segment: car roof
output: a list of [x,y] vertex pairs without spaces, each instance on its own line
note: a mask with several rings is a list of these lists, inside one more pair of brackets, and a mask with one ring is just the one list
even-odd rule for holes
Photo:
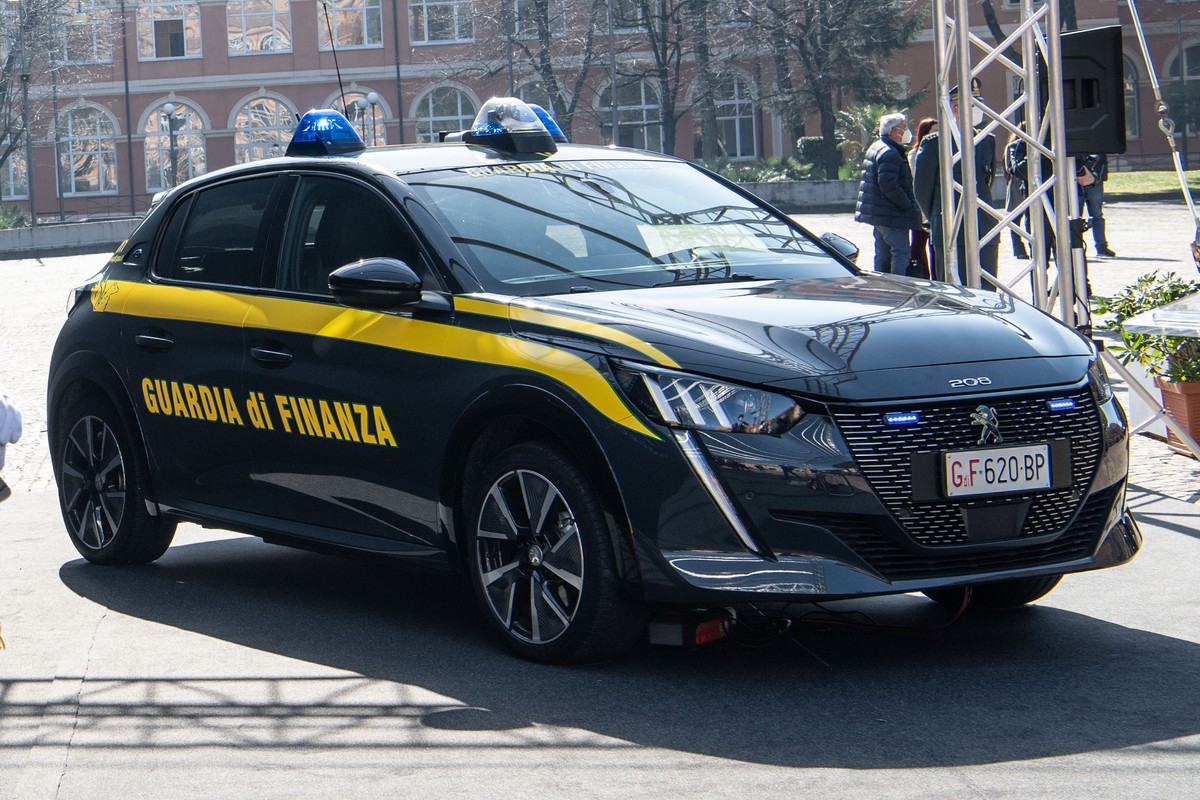
[[647,162],[682,161],[672,156],[628,148],[563,144],[553,154],[522,154],[481,145],[452,142],[397,145],[369,148],[357,154],[333,156],[285,156],[266,159],[213,171],[180,185],[186,186],[240,174],[296,169],[322,168],[381,171],[402,177],[437,170],[529,163],[593,161]]

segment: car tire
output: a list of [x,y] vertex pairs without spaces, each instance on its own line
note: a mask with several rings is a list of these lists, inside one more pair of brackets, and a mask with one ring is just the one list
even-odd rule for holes
[[614,549],[618,534],[593,483],[560,449],[545,443],[524,443],[500,452],[469,485],[466,500],[468,507],[468,568],[475,595],[490,625],[516,654],[534,661],[563,664],[600,661],[616,657],[633,646],[646,628],[642,606],[624,597]]
[[145,492],[148,472],[140,443],[129,431],[125,421],[110,401],[100,395],[86,395],[71,402],[62,419],[62,437],[58,444],[57,478],[61,512],[73,545],[84,558],[96,564],[113,565],[145,564],[156,560],[168,549],[175,532],[175,523],[151,515],[147,509]]
[[[1007,580],[971,585],[970,609],[995,610],[1015,608],[1030,604],[1043,597],[1055,588],[1064,576],[1060,574],[1046,576]],[[957,610],[962,604],[964,586],[944,589],[928,590],[923,592],[927,597],[944,606]]]

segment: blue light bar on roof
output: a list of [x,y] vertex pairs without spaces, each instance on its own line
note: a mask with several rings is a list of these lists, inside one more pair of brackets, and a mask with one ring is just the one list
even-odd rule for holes
[[523,100],[511,97],[492,98],[485,102],[478,113],[470,130],[463,133],[461,140],[466,143],[491,147],[499,150],[524,154],[548,155],[558,151],[554,137],[540,118]]
[[529,107],[534,113],[549,133],[555,142],[568,143],[569,140],[563,132],[551,114],[540,105],[529,103]]
[[304,114],[297,126],[286,152],[287,156],[307,157],[356,154],[364,151],[366,146],[361,137],[347,118],[335,109],[313,109]]

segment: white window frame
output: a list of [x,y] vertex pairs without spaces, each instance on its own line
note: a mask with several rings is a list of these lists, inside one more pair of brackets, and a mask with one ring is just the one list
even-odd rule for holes
[[[747,80],[738,75],[731,75],[719,83],[719,88],[724,88],[727,83],[732,82],[734,96],[727,98],[719,96],[715,97],[717,125],[724,131],[727,123],[732,123],[732,129],[735,133],[737,142],[734,154],[726,156],[731,160],[740,161],[754,160],[758,158],[758,135],[757,102]],[[742,120],[748,120],[750,125],[749,153],[742,153]],[[728,141],[725,147],[729,153]]]
[[[415,46],[474,42],[474,9],[472,0],[411,0],[408,4],[409,14],[410,43]],[[454,35],[450,38],[436,39],[430,37],[430,9],[440,9],[449,14],[453,21]]]
[[[28,200],[28,171],[26,165],[25,153],[19,148],[13,151],[0,169],[0,201]],[[14,192],[12,187],[23,183],[23,192]]]
[[[606,87],[597,98],[597,109],[602,121],[600,135],[602,144],[608,144],[614,141],[620,146],[627,146],[657,152],[663,152],[663,128],[660,116],[661,111],[657,98],[657,91],[647,80],[643,79],[635,83],[618,84],[617,93],[618,130],[615,140],[611,130],[611,106],[607,99],[613,88],[612,84]],[[631,86],[637,86],[639,99],[636,103],[626,103],[621,97],[621,90]],[[620,133],[632,129],[633,133],[628,142],[622,142]]]
[[[143,0],[138,4],[136,14],[137,48],[139,61],[177,60],[202,58],[203,52],[199,3],[195,0]],[[182,29],[183,55],[159,55],[157,48],[157,23],[179,21]]]
[[[270,157],[283,155],[290,141],[296,125],[295,111],[281,98],[268,95],[261,95],[247,100],[238,106],[232,126],[234,130],[235,164],[242,164]],[[242,124],[243,114],[248,121],[252,121],[250,108],[257,103],[269,103],[274,105],[269,111],[272,125],[256,125]]]
[[[430,88],[412,107],[412,115],[415,123],[417,142],[437,142],[439,132],[443,130],[450,131],[464,130],[470,127],[478,111],[479,105],[469,92],[462,87],[451,85],[446,85]],[[435,114],[434,105],[439,96],[448,92],[455,92],[458,108],[458,114]],[[469,111],[463,110],[470,107]]]
[[[64,197],[108,195],[117,195],[120,185],[117,160],[117,142],[118,130],[115,120],[108,111],[98,106],[82,105],[64,110],[59,114],[56,159],[59,192]],[[75,164],[78,157],[93,154],[100,158],[97,173],[98,189],[77,189]],[[81,112],[95,113],[96,124],[91,130],[81,130],[76,120]],[[77,143],[93,144],[94,149],[77,149]],[[68,157],[68,164],[64,164],[63,156]],[[111,174],[111,185],[105,178]]]
[[[551,34],[561,34],[566,32],[566,0],[544,0],[549,3],[548,18]],[[523,29],[521,25],[521,6],[529,7],[539,0],[512,0],[514,12],[513,23],[513,34],[515,38],[528,39],[536,39],[538,33],[535,26],[531,26],[529,30]]]
[[[226,25],[229,56],[235,56],[292,52],[292,20],[289,0],[229,0],[226,4]],[[258,28],[269,28],[270,32],[263,35],[258,39],[259,46],[255,48],[250,46],[252,36],[248,33]],[[258,6],[265,2],[270,4],[270,10],[259,10]],[[262,47],[266,43],[270,43],[268,47]]]
[[[171,186],[205,173],[207,169],[206,148],[203,117],[190,104],[176,100],[171,100],[176,107],[175,142],[175,163],[180,169]],[[166,170],[163,165],[170,161],[171,139],[163,104],[159,104],[150,110],[143,128],[144,137],[143,144],[147,192],[155,192],[169,188],[166,178]]]
[[[56,34],[59,63],[69,65],[88,65],[109,64],[113,62],[114,18],[112,3],[107,0],[76,0],[59,9],[59,26]],[[77,41],[90,42],[90,47],[82,48],[90,51],[90,55],[81,58],[73,57],[71,43],[74,36]]]
[[[318,18],[318,46],[321,51],[333,51],[330,39],[330,26],[332,26],[332,37],[337,43],[337,50],[378,48],[383,46],[382,0],[329,0],[328,9],[324,1],[320,0],[315,4]],[[348,30],[361,35],[361,43],[343,43],[339,38]]]

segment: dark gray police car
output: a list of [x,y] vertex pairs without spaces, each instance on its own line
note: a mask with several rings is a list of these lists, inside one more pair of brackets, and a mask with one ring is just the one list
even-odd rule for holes
[[374,554],[468,573],[484,616],[513,650],[530,659],[567,663],[615,656],[639,641],[653,612],[915,592],[940,600],[1000,607],[1031,603],[1067,574],[1119,564],[1135,556],[1142,539],[1126,506],[1127,424],[1091,342],[1045,314],[1006,295],[863,272],[786,217],[691,164],[653,153],[565,144],[545,114],[509,99],[486,103],[474,127],[441,143],[365,150],[350,124],[332,112],[312,112],[300,124],[287,156],[215,172],[172,189],[90,283],[78,290],[53,355],[48,390],[50,443],[66,528],[79,553],[95,564],[145,564],[163,555],[180,520],[243,532],[280,544]]

